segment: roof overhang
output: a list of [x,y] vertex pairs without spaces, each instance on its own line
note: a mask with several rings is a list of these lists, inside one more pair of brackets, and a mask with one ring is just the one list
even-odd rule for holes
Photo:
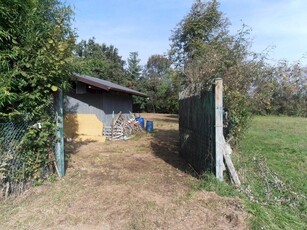
[[109,81],[103,80],[98,78],[92,77],[85,75],[75,73],[74,72],[73,77],[75,77],[77,81],[90,85],[94,86],[101,89],[108,91],[114,91],[121,92],[129,94],[138,96],[147,97],[147,95],[138,91],[130,89],[130,88],[113,83]]

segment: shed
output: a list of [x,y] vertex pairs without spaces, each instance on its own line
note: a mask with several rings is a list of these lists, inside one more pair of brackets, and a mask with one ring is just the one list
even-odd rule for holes
[[74,74],[73,79],[72,90],[64,96],[64,111],[65,115],[64,126],[65,137],[82,140],[89,140],[104,141],[105,139],[102,135],[103,125],[107,126],[111,125],[113,114],[120,112],[124,115],[129,115],[132,110],[132,95],[146,97],[146,94],[142,93],[120,85],[104,80],[85,75],[78,74]]

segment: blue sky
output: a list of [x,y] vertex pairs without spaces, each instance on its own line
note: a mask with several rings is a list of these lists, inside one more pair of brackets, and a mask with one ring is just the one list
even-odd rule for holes
[[[66,2],[74,7],[75,15],[75,20],[73,24],[79,37],[78,40],[95,37],[97,42],[115,46],[119,51],[119,53],[125,61],[129,56],[129,52],[137,51],[141,60],[141,64],[145,64],[149,56],[153,54],[161,54],[166,53],[169,48],[171,32],[189,11],[194,0],[79,0],[67,0]],[[220,0],[220,10],[229,18],[231,24],[230,30],[234,33],[241,28],[242,22],[252,28],[251,37],[253,41],[252,51],[261,52],[269,50],[270,63],[274,63],[281,59],[288,59],[291,63],[300,59],[302,64],[307,64],[307,0]]]

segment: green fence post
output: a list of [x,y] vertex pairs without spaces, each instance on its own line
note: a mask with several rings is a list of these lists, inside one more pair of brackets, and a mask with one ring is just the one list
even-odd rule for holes
[[60,90],[57,91],[56,110],[56,115],[57,135],[57,140],[55,148],[56,152],[56,156],[57,164],[60,176],[63,177],[65,174],[64,154],[64,141],[63,122],[63,98],[62,91]]

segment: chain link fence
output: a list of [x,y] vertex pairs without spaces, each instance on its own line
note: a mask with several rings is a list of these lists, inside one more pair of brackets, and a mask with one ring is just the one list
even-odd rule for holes
[[23,191],[27,185],[26,180],[15,181],[14,179],[17,174],[22,174],[24,169],[24,164],[22,161],[22,148],[21,150],[22,143],[22,139],[26,133],[30,124],[28,123],[21,123],[9,122],[7,123],[0,123],[0,198],[8,196],[8,194],[12,193],[17,194]]
[[7,123],[0,123],[0,153],[10,153],[14,152],[17,148],[29,125],[28,123],[17,123],[9,122]]

